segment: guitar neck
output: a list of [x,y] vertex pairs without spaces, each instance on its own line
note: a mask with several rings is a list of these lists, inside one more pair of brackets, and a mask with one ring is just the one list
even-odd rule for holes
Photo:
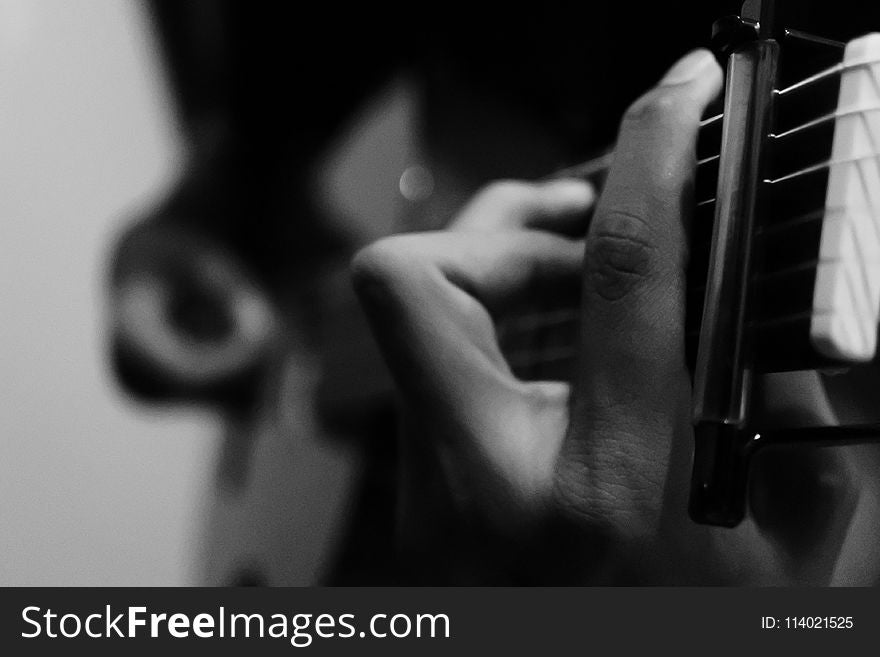
[[[782,27],[780,9],[767,3],[749,2],[738,19],[722,21],[725,32],[718,35],[728,62],[723,114],[706,118],[701,127],[690,242],[686,328],[688,360],[693,374],[696,447],[692,515],[701,522],[735,525],[744,514],[746,463],[762,421],[752,410],[756,377],[765,373],[858,366],[876,359],[880,292],[880,35],[870,35],[845,44]],[[499,322],[499,339],[515,373],[527,379],[572,379],[577,352],[579,309],[535,305]],[[613,160],[612,151],[590,161],[558,172],[553,177],[578,176],[600,184]]]

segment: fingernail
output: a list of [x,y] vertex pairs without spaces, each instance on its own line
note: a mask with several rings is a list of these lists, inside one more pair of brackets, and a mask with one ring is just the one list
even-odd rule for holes
[[712,53],[705,49],[698,49],[691,52],[679,60],[666,74],[659,84],[664,85],[674,85],[686,83],[695,79],[714,61],[714,57]]
[[551,190],[554,195],[563,197],[573,205],[589,206],[594,202],[596,195],[594,186],[588,181],[578,178],[562,178],[549,181],[546,185]]

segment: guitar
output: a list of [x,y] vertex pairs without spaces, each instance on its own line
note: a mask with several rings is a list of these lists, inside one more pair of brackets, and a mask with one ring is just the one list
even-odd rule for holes
[[[852,390],[865,390],[876,378],[877,335],[880,301],[880,33],[841,42],[797,29],[800,14],[791,2],[750,0],[744,4],[741,15],[723,18],[715,23],[713,42],[728,71],[722,110],[701,122],[688,280],[688,355],[693,376],[695,444],[690,513],[696,522],[735,527],[745,516],[749,463],[758,450],[774,445],[844,445],[880,439],[880,406],[874,413],[869,402],[853,413]],[[508,319],[500,333],[514,371],[523,378],[569,378],[577,313],[559,308]],[[833,398],[839,416],[779,420],[779,388],[803,385],[804,373],[815,373],[811,383]],[[600,185],[614,152],[559,173],[555,176],[582,176]]]
[[[841,444],[878,438],[877,424],[778,427],[766,423],[761,414],[761,376],[806,369],[839,370],[842,378],[870,365],[877,353],[877,322],[880,311],[880,273],[876,261],[880,223],[880,170],[877,166],[880,120],[880,35],[872,34],[841,44],[792,29],[784,2],[746,2],[741,18],[720,25],[718,36],[727,41],[727,86],[715,196],[703,204],[715,212],[694,374],[695,451],[690,514],[697,521],[733,526],[742,518],[745,506],[745,471],[753,451],[780,442]],[[791,65],[787,44],[812,51],[821,68],[805,71],[803,55]],[[692,275],[701,279],[703,271],[695,267]]]
[[[747,3],[738,18],[718,23],[716,45],[729,64],[726,105],[707,119],[702,130],[689,290],[689,353],[696,376],[698,430],[692,512],[697,521],[734,526],[745,512],[749,464],[763,444],[846,444],[874,436],[872,404],[850,404],[851,390],[870,391],[873,367],[852,357],[850,343],[814,342],[810,332],[817,269],[815,265],[826,223],[824,208],[832,166],[824,166],[799,176],[785,177],[832,159],[841,85],[847,74],[845,42],[863,31],[820,15],[821,23],[801,14],[808,3],[776,2],[774,16],[769,3]],[[163,359],[143,359],[171,371],[172,396],[233,409],[212,498],[203,578],[211,583],[309,583],[312,571],[339,571],[330,554],[339,546],[349,499],[363,495],[355,486],[365,459],[318,437],[328,428],[357,432],[389,406],[390,388],[365,329],[356,328],[357,304],[342,301],[340,275],[329,276],[321,311],[326,313],[316,344],[299,315],[293,322],[261,293],[261,281],[244,268],[232,266],[225,277],[209,276],[199,286],[170,281],[192,295],[207,287],[208,307],[228,306],[217,324],[179,312],[175,322],[164,321],[161,301],[119,318],[119,324],[136,330],[145,310],[155,315],[158,335],[135,343],[151,353],[175,335],[198,348],[170,368]],[[543,309],[538,313],[513,317],[498,327],[513,369],[524,378],[569,377],[573,318],[569,309]],[[809,426],[786,421],[779,412],[780,392],[830,398],[837,416],[819,413]],[[428,223],[413,221],[407,228],[435,227],[466,195],[467,188],[444,192],[445,172],[434,162],[435,194],[413,214],[432,217]],[[527,152],[536,171],[550,171],[564,155],[545,146],[527,123],[512,136],[502,136]],[[607,156],[564,173],[601,180]],[[175,275],[184,278],[204,260],[192,243]],[[223,270],[222,260],[236,255],[219,248],[209,254],[208,273]],[[119,275],[117,308],[125,308],[132,277]],[[152,368],[127,374],[143,386],[162,378]],[[368,466],[374,482],[394,477],[390,467]],[[318,540],[306,540],[299,531],[304,524],[322,528]],[[368,552],[358,531],[348,551]],[[777,205],[795,214],[771,222]],[[154,266],[153,251],[169,252],[162,242],[143,256]],[[310,510],[309,500],[320,495],[325,510]],[[214,358],[220,346],[236,358]],[[529,175],[529,171],[504,171],[504,175]],[[479,103],[461,103],[469,113]],[[183,243],[175,232],[166,241]],[[725,181],[729,196],[718,195]],[[313,474],[297,478],[297,469]]]

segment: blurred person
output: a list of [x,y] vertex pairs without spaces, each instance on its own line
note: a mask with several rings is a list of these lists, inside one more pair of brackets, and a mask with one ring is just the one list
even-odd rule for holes
[[[385,233],[438,229],[447,224],[483,184],[497,178],[534,179],[597,153],[611,144],[620,114],[680,54],[706,42],[713,19],[739,10],[739,2],[676,2],[636,7],[629,3],[587,3],[579,8],[540,6],[529,10],[480,13],[447,5],[405,15],[396,10],[311,8],[307,16],[292,6],[204,0],[183,3],[155,0],[151,4],[191,157],[189,169],[167,201],[125,232],[117,244],[111,276],[114,334],[112,347],[118,377],[131,392],[148,401],[203,403],[223,414],[225,425],[215,483],[209,492],[201,579],[208,584],[270,584],[507,581],[520,576],[505,568],[466,572],[473,564],[471,551],[462,548],[462,571],[438,573],[415,552],[403,556],[397,538],[400,453],[391,385],[346,283],[347,260],[360,247]],[[371,225],[329,215],[318,188],[326,159],[372,99],[401,75],[414,95],[417,115],[411,166],[400,172],[400,215]],[[434,557],[458,552],[443,538],[434,545]]]

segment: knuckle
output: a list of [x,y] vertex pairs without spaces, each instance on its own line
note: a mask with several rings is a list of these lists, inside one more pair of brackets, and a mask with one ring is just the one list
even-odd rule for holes
[[351,261],[349,269],[352,282],[357,292],[363,295],[378,289],[384,289],[390,287],[397,278],[404,276],[411,267],[416,249],[411,236],[402,235],[383,238],[358,251]]
[[646,457],[640,457],[624,446],[625,436],[612,437],[602,448],[591,453],[573,453],[558,466],[553,486],[553,500],[556,507],[571,516],[580,518],[595,529],[619,542],[623,540],[647,540],[653,533],[662,512],[662,477],[652,478],[656,465]]
[[588,237],[585,257],[586,275],[588,288],[607,301],[617,301],[627,296],[653,274],[657,257],[651,226],[643,219],[635,215],[620,211],[613,211],[602,217],[594,233]]
[[497,180],[487,184],[477,192],[476,198],[487,201],[496,202],[506,202],[520,199],[527,193],[529,186],[525,183],[513,180]]
[[623,546],[627,539],[640,535],[648,539],[648,532],[641,529],[643,524],[635,511],[631,509],[625,493],[613,485],[589,484],[589,475],[570,469],[566,471],[558,472],[551,487],[551,507],[559,516],[566,518],[587,529],[594,539],[609,545]]

